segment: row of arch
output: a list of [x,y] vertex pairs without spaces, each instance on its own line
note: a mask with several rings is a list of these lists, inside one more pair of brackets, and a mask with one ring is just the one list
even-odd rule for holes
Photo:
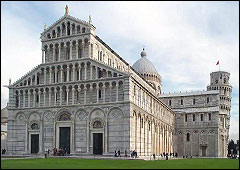
[[95,83],[90,83],[75,85],[48,87],[24,89],[15,90],[15,107],[33,107],[50,106],[63,105],[61,104],[68,105],[94,103],[114,102],[123,101],[124,99],[124,85],[122,79],[118,81],[103,82]]
[[153,97],[151,96],[153,95],[144,89],[137,86],[138,85],[134,83],[133,88],[133,103],[147,111],[152,113],[156,113],[156,115],[161,117],[166,116],[164,115],[171,117],[171,118],[175,116],[174,115],[173,111],[172,111],[165,106],[166,105],[162,103]]
[[[60,109],[55,113],[50,110],[45,110],[42,114],[41,112],[33,111],[28,114],[23,112],[24,111],[19,111],[15,116],[15,120],[32,121],[40,121],[40,120],[44,122],[44,117],[51,115],[54,121],[72,121],[76,120],[77,116],[79,116],[79,114],[84,114],[86,117],[86,119],[93,119],[92,115],[97,112],[100,112],[101,114],[101,118],[110,118],[112,113],[113,115],[116,111],[120,114],[120,118],[124,118],[124,114],[120,107],[114,107],[110,108],[107,112],[105,111],[101,108],[97,107],[98,108],[94,108],[90,111],[89,112],[84,109],[78,109],[74,112],[67,108],[62,108]],[[64,118],[64,116],[67,116],[67,119]]]
[[[96,65],[94,65],[90,62],[76,62],[74,63],[65,63],[61,65],[54,65],[43,67],[40,68],[38,72],[37,70],[36,73],[27,78],[21,82],[15,87],[22,86],[29,86],[33,85],[46,84],[64,82],[84,80],[91,79],[96,79],[110,77],[115,77],[122,76],[122,75],[104,68],[99,67]],[[86,71],[90,71],[90,75],[86,73],[88,72]],[[48,79],[48,83],[47,83],[47,79]]]
[[83,25],[68,21],[64,22],[60,23],[62,24],[56,26],[51,32],[46,33],[47,35],[47,37],[45,38],[49,39],[58,38],[58,37],[74,35],[84,33],[89,32],[89,29],[84,26]]

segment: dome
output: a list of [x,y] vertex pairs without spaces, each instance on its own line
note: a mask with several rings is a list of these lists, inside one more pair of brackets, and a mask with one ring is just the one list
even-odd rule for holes
[[141,53],[141,58],[134,63],[132,67],[134,67],[132,68],[141,74],[147,73],[158,74],[158,73],[156,69],[152,63],[151,61],[146,58],[146,53],[143,48],[143,51]]

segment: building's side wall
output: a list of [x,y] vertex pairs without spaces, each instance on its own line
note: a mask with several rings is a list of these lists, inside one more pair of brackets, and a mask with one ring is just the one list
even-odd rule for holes
[[[175,112],[175,138],[176,142],[174,147],[176,152],[181,156],[202,156],[217,157],[219,150],[219,141],[218,136],[219,132],[218,130],[219,108],[219,93],[209,94],[183,96],[167,97],[160,98],[163,102],[169,105]],[[205,149],[206,147],[206,154],[203,153]],[[189,142],[187,136],[189,133]]]

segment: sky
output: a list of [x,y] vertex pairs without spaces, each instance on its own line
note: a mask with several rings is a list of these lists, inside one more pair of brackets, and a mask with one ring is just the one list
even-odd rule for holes
[[79,2],[73,1],[43,1],[5,2],[1,1],[1,109],[6,106],[8,99],[8,89],[3,85],[8,85],[10,77],[12,83],[41,63],[41,50],[40,33],[42,33],[44,28],[44,24],[51,25],[65,14],[65,5],[69,6],[69,15],[73,16],[82,20],[88,21],[89,15],[91,15],[92,23],[96,28],[95,33],[97,35],[124,59],[132,65],[139,58],[143,47],[147,53],[147,58],[153,62],[158,72],[162,78],[162,90],[164,93],[196,90],[206,90],[206,86],[210,83],[210,73],[220,68],[215,64],[219,61],[221,70],[230,72],[230,83],[233,88],[230,127],[230,139],[239,139],[239,2],[235,1],[189,2],[148,2],[144,1],[134,2],[99,2],[83,1]]

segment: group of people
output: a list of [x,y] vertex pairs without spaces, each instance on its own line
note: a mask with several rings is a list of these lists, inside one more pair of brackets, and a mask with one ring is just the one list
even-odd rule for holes
[[60,148],[59,150],[56,148],[54,148],[53,151],[53,156],[66,156],[67,154],[67,148]]
[[115,149],[115,152],[114,157],[121,157],[121,155],[120,148],[117,152]]
[[6,148],[2,149],[2,154],[3,156],[6,152],[6,149],[4,149]]

